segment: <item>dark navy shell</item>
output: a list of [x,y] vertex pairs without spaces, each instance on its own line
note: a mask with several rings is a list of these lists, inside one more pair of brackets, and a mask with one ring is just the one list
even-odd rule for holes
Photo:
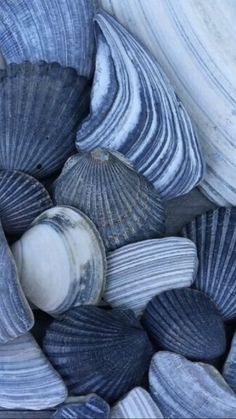
[[68,399],[68,402],[57,409],[57,411],[52,415],[51,419],[109,419],[110,415],[110,406],[101,398],[95,394],[92,394],[84,397],[70,398],[73,400]]

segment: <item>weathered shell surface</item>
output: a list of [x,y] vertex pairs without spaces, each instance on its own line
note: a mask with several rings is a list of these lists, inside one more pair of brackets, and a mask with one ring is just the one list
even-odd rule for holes
[[66,402],[66,404],[59,407],[55,413],[53,414],[51,419],[110,419],[110,406],[101,398],[95,394],[91,394],[91,395],[79,397],[69,398]]
[[227,358],[225,362],[223,370],[223,374],[224,378],[229,385],[234,391],[236,394],[236,331],[235,333],[231,344],[231,348]]

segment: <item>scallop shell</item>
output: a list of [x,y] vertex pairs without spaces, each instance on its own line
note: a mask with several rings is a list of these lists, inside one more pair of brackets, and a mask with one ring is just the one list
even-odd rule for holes
[[66,160],[74,152],[74,137],[79,123],[87,111],[89,89],[85,78],[78,76],[75,70],[62,67],[57,63],[48,64],[44,62],[36,64],[26,63],[8,65],[5,71],[0,69],[0,169],[18,170],[39,178],[47,177],[60,169]]
[[100,11],[96,16],[97,32],[97,52],[95,78],[93,84],[90,115],[80,128],[77,135],[77,147],[82,150],[88,150],[100,147],[115,149],[126,155],[157,189],[163,197],[169,199],[186,193],[199,183],[203,175],[203,163],[196,136],[187,112],[175,94],[168,80],[153,57],[114,19],[104,11]]
[[236,394],[236,331],[235,333],[231,344],[231,348],[224,365],[223,372],[223,374],[224,378],[229,385],[234,391]]
[[183,228],[182,235],[192,240],[196,244],[199,262],[199,268],[194,287],[206,293],[215,303],[225,320],[236,319],[236,280],[235,282],[236,271],[236,208],[219,208],[197,217],[190,223]]
[[42,184],[32,177],[23,173],[15,171],[0,171],[0,216],[2,220],[2,226],[7,233],[14,234],[19,234],[24,232],[35,218],[42,212],[52,206],[52,202],[48,193]]
[[152,352],[152,348],[146,334],[132,312],[115,310],[109,311],[93,306],[82,306],[68,312],[49,326],[44,339],[44,350],[52,363],[65,380],[71,395],[82,395],[90,393],[95,393],[109,402],[114,402],[135,386],[141,384],[144,375],[148,368]]
[[137,316],[141,315],[147,304],[154,296],[169,289],[186,287],[191,286],[194,280],[197,267],[197,258],[195,245],[189,240],[179,238],[171,237],[169,238],[147,240],[125,246],[112,252],[108,256],[108,264],[106,284],[104,298],[112,307],[117,307],[125,309],[132,309]]
[[37,307],[55,316],[81,304],[96,304],[100,299],[103,290],[106,264],[104,247],[99,234],[91,221],[78,210],[68,207],[54,207],[42,213],[33,223],[30,229],[11,247],[19,272],[21,284],[28,299]]
[[67,396],[67,391],[65,386],[58,374],[54,370],[33,338],[29,333],[19,337],[12,341],[0,346],[0,375],[1,379],[0,392],[0,406],[9,409],[25,409],[40,410],[55,406],[63,402]]
[[0,281],[0,345],[9,341],[25,333],[32,328],[34,322],[34,318],[31,310],[21,288],[15,263],[0,223],[0,267],[1,265]]
[[151,364],[149,374],[150,391],[152,396],[160,408],[164,417],[176,419],[183,418],[219,419],[234,418],[236,410],[236,396],[224,380],[220,374],[214,367],[207,364],[189,361],[181,355],[168,352],[158,352],[153,358]]
[[94,65],[94,38],[93,27],[94,7],[93,0],[39,0],[22,0],[18,1],[4,0],[0,5],[0,44],[1,50],[7,63],[20,63],[27,60],[31,62],[37,62],[41,60],[49,62],[57,62],[62,65],[72,67],[76,69],[80,75],[91,77]]
[[213,362],[223,355],[226,349],[226,340],[224,324],[219,313],[214,304],[209,298],[199,291],[188,288],[172,290],[163,293],[153,298],[148,304],[143,317],[142,322],[151,339],[156,347],[166,350],[173,351],[185,356],[189,359],[208,362]]
[[86,396],[82,397],[69,398],[65,405],[59,407],[55,413],[53,414],[51,419],[110,419],[110,408],[108,404],[101,398],[95,394],[91,394]]
[[147,238],[158,237],[164,233],[164,210],[159,195],[151,184],[141,175],[136,172],[124,158],[118,154],[104,150],[98,149],[91,152],[75,155],[67,162],[61,175],[55,183],[54,192],[54,199],[57,204],[71,205],[83,211],[96,225],[104,241],[106,247],[109,251],[129,243]]
[[132,390],[121,400],[111,409],[111,419],[128,419],[132,418],[139,419],[148,419],[152,418],[159,419],[163,418],[163,416],[156,404],[154,402],[150,395],[147,391],[140,387],[137,387]]

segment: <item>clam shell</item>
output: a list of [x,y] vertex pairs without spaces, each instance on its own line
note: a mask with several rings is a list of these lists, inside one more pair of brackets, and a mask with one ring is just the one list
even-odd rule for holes
[[193,360],[212,362],[218,359],[226,351],[226,340],[224,324],[219,313],[214,304],[209,298],[199,291],[188,288],[166,291],[153,298],[148,304],[143,316],[142,322],[151,339],[156,347],[166,350],[176,352]]
[[171,237],[169,238],[147,240],[126,246],[109,253],[107,261],[108,261],[106,285],[105,289],[104,298],[112,307],[116,307],[133,310],[137,316],[141,315],[147,304],[154,296],[164,291],[174,288],[190,287],[194,280],[197,267],[197,258],[195,245],[189,240],[179,238]]
[[189,361],[181,355],[168,352],[158,352],[153,358],[151,364],[149,374],[150,391],[152,396],[160,408],[164,417],[176,419],[183,418],[219,419],[232,418],[235,416],[236,406],[236,396],[224,380],[218,371],[211,365]]
[[21,1],[4,0],[0,5],[0,44],[1,50],[7,63],[20,63],[27,60],[31,62],[37,62],[41,60],[49,62],[57,62],[62,65],[75,68],[80,75],[91,77],[94,65],[94,40],[93,25],[94,7],[93,0],[39,0],[19,0]]
[[0,69],[0,169],[13,170],[18,170],[39,178],[47,177],[60,169],[66,160],[74,152],[74,137],[79,123],[87,111],[89,89],[85,78],[78,76],[75,70],[68,68],[64,68],[55,63],[48,64],[44,62],[36,64],[26,63],[8,65],[5,71]]
[[14,234],[19,234],[24,232],[35,218],[42,212],[52,206],[52,202],[48,193],[42,184],[32,177],[23,173],[15,171],[0,171],[0,216],[2,220],[2,226],[7,233]]
[[53,315],[58,315],[80,304],[96,304],[100,299],[103,290],[106,264],[104,247],[99,234],[91,221],[78,210],[68,207],[54,207],[42,213],[33,223],[30,229],[11,247],[19,272],[21,284],[28,299],[37,307]]
[[25,333],[32,328],[34,322],[34,318],[31,310],[21,288],[18,276],[16,265],[8,245],[0,223],[0,267],[1,265],[0,281],[0,344],[5,343]]
[[58,408],[56,412],[52,415],[52,419],[110,419],[110,406],[101,398],[95,394],[91,394],[83,397],[79,397],[69,398],[65,405]]
[[96,225],[104,241],[106,247],[109,251],[128,243],[149,238],[161,236],[164,232],[164,210],[159,195],[151,184],[130,165],[122,155],[101,149],[97,149],[91,152],[76,155],[70,158],[64,168],[61,175],[56,181],[54,187],[54,199],[57,204],[71,205],[83,211]]
[[105,11],[100,11],[95,18],[97,33],[97,52],[95,77],[92,90],[91,107],[90,115],[80,128],[77,135],[77,148],[83,150],[89,150],[98,147],[103,147],[117,150],[126,155],[157,189],[163,197],[169,199],[186,193],[199,183],[203,175],[203,164],[198,142],[188,115],[184,107],[175,94],[168,80],[153,57],[134,39],[130,33]]
[[218,209],[209,211],[205,214],[199,216],[183,228],[182,235],[190,239],[196,244],[199,262],[199,267],[197,276],[193,286],[205,293],[213,300],[220,311],[225,320],[236,318],[236,283],[235,279],[236,273],[236,208],[220,208]]
[[71,395],[83,395],[93,392],[109,402],[114,402],[135,386],[141,384],[144,375],[148,367],[152,353],[152,348],[146,334],[132,312],[115,310],[109,311],[93,306],[81,306],[66,313],[50,325],[45,335],[43,347],[49,359],[65,380]]
[[111,409],[111,419],[127,419],[131,418],[140,419],[148,419],[152,418],[159,419],[163,418],[163,416],[156,404],[154,402],[150,395],[147,391],[140,387],[137,387],[132,390],[121,400]]
[[30,333],[28,333],[17,338],[12,341],[0,346],[0,375],[1,379],[0,392],[0,406],[9,409],[23,409],[40,410],[55,406],[63,402],[67,396],[67,391],[63,382],[55,370],[54,370],[33,338]]
[[229,385],[234,391],[236,394],[236,331],[235,333],[231,344],[231,348],[224,365],[223,370],[223,376],[226,381]]

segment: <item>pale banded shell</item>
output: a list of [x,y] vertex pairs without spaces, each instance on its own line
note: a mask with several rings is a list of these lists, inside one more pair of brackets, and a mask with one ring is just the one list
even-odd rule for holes
[[90,394],[90,395],[78,397],[72,397],[67,399],[65,404],[58,408],[56,412],[52,415],[51,419],[110,419],[110,406],[101,398],[95,394]]
[[234,391],[236,394],[236,332],[235,332],[231,345],[230,351],[225,362],[223,369],[223,374],[224,378],[229,385]]

